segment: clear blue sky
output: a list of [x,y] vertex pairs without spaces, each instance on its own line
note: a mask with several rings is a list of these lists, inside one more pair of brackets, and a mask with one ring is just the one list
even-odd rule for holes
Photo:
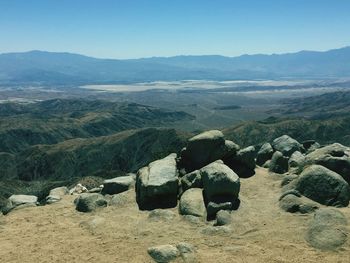
[[350,45],[350,0],[200,0],[0,0],[0,53],[33,50],[64,51],[84,54],[97,57],[124,58],[159,56],[215,54],[234,56],[243,54],[292,52],[302,50],[326,50]]

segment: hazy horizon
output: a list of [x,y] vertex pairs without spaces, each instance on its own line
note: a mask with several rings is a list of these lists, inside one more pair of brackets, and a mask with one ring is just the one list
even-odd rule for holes
[[296,0],[279,1],[275,0],[265,1],[252,0],[244,1],[199,1],[199,0],[168,2],[158,0],[120,1],[103,0],[98,2],[77,0],[73,1],[64,0],[56,2],[52,1],[36,0],[26,2],[18,0],[7,1],[0,0],[0,30],[1,34],[0,53],[21,52],[32,50],[47,50],[53,52],[65,52],[81,54],[98,58],[128,59],[154,57],[168,57],[180,55],[219,55],[233,57],[245,54],[274,54],[293,53],[303,50],[322,51],[350,45],[350,35],[346,34],[350,20],[348,13],[350,1],[312,0],[308,1]]

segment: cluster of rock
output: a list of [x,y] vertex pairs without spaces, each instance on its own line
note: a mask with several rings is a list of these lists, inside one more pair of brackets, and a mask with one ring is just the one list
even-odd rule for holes
[[179,156],[172,154],[160,160],[155,161],[144,167],[139,170],[136,177],[136,200],[141,210],[149,210],[159,208],[167,208],[176,207],[179,200],[179,210],[180,214],[198,217],[206,217],[209,219],[215,219],[217,212],[221,210],[232,210],[237,209],[239,205],[240,177],[248,177],[254,175],[255,163],[255,147],[250,147],[240,150],[239,146],[233,142],[224,139],[224,135],[220,131],[214,130],[199,134],[188,141],[187,147],[182,150]]
[[263,145],[257,154],[257,164],[269,168],[270,173],[271,172],[285,175],[282,181],[282,194],[279,200],[280,207],[285,211],[293,213],[297,212],[305,214],[315,212],[314,217],[310,222],[306,235],[306,241],[312,246],[319,249],[334,249],[340,246],[346,242],[347,236],[346,220],[344,216],[341,212],[333,208],[322,208],[322,205],[340,207],[345,207],[349,205],[350,197],[350,148],[337,143],[321,147],[321,145],[314,141],[309,141],[301,143],[286,135],[284,135],[274,140],[271,144],[267,143]]
[[283,181],[284,194],[280,199],[282,208],[290,212],[306,212],[313,211],[317,206],[316,202],[323,205],[332,206],[348,206],[350,198],[350,148],[337,143],[321,147],[321,145],[314,141],[308,141],[301,143],[286,135],[283,135],[272,142],[271,144],[267,143],[263,145],[257,154],[257,164],[269,168],[270,172],[281,174],[288,174]]
[[167,263],[171,261],[173,261],[180,257],[182,258],[183,262],[193,263],[196,262],[196,258],[195,249],[193,245],[183,242],[181,242],[175,246],[173,245],[162,245],[151,247],[148,250],[148,254],[153,258],[155,262],[160,263]]

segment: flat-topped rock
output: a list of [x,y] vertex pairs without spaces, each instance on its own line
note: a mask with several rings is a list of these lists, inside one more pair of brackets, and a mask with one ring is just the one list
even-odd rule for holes
[[176,154],[170,154],[170,155],[160,160],[155,161],[151,163],[146,167],[141,168],[137,173],[136,184],[136,199],[140,209],[144,210],[145,209],[166,208],[175,207],[177,204],[178,182],[178,173],[176,165]]
[[103,187],[101,191],[102,194],[108,194],[112,195],[121,193],[126,191],[133,187],[135,183],[134,177],[132,176],[120,176],[122,177],[118,177],[111,179],[104,180],[103,185]]

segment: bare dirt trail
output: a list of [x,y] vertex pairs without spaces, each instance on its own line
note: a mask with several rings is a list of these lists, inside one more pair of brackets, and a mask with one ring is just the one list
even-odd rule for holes
[[[209,224],[202,222],[192,223],[178,215],[177,208],[171,209],[177,215],[172,219],[164,220],[152,220],[148,218],[149,212],[139,211],[135,203],[133,189],[128,194],[129,203],[121,207],[115,207],[111,206],[89,214],[76,212],[73,204],[74,196],[67,196],[60,202],[52,205],[30,208],[14,211],[8,215],[0,218],[0,262],[133,262],[142,263],[153,262],[147,253],[147,248],[155,245],[170,244],[176,244],[180,242],[187,242],[192,244],[196,247],[198,261],[207,263],[244,262],[350,262],[350,240],[339,251],[331,252],[321,252],[310,247],[304,240],[305,231],[311,215],[290,214],[278,209],[278,198],[280,194],[280,181],[278,177],[269,175],[265,169],[257,168],[257,175],[247,179],[242,179],[240,208],[232,214],[232,224],[227,231],[214,234],[208,230]],[[340,209],[350,221],[350,207]]]

